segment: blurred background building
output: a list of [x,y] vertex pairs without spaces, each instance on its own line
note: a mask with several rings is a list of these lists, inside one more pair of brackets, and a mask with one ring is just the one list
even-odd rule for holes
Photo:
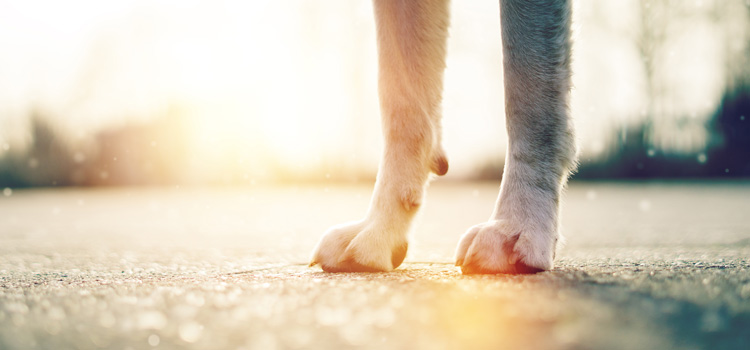
[[[118,185],[199,185],[313,181],[357,182],[374,180],[381,146],[374,23],[370,1],[156,1],[0,1],[0,147],[0,187]],[[582,165],[575,179],[750,177],[750,0],[580,0],[574,2],[574,88],[570,107],[578,128]],[[453,1],[444,97],[444,144],[451,162],[450,179],[486,179],[501,177],[506,139],[503,112],[502,58],[498,2],[485,0]]]

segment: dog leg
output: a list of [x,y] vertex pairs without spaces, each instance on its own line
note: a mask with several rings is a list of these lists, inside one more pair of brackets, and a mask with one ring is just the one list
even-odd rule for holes
[[448,21],[448,0],[415,1],[411,0],[374,0],[376,18],[379,61],[379,92],[385,147],[368,213],[363,220],[332,227],[325,233],[314,252],[311,265],[320,264],[324,271],[389,271],[400,265],[407,251],[407,234],[412,220],[422,202],[423,194],[431,172],[442,175],[447,172],[448,164],[441,146],[440,110]]
[[464,234],[457,248],[456,263],[464,273],[530,273],[551,269],[557,244],[561,239],[558,226],[560,197],[566,180],[575,166],[576,152],[573,126],[568,114],[567,105],[570,87],[570,2],[566,0],[501,0],[501,9],[507,129],[509,140],[503,179],[495,209],[489,221],[471,228]]

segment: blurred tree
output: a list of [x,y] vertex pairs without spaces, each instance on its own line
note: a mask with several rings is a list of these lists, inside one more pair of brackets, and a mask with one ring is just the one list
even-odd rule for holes
[[658,112],[658,103],[661,99],[663,89],[660,78],[657,74],[658,66],[657,58],[667,37],[667,31],[669,19],[668,12],[681,4],[668,0],[661,1],[639,0],[640,24],[635,35],[635,44],[639,53],[643,67],[645,86],[645,118],[643,122],[643,131],[637,136],[643,138],[646,143],[653,143],[654,119]]
[[714,147],[708,154],[708,164],[709,172],[705,176],[737,176],[750,177],[750,85],[743,85],[735,90],[726,92],[717,111],[714,116],[712,126],[716,133],[718,146]]
[[73,180],[73,170],[79,166],[73,158],[73,153],[65,140],[61,139],[55,129],[45,116],[38,110],[34,110],[30,117],[30,126],[31,140],[29,145],[25,149],[21,148],[14,149],[0,164],[0,186],[22,187],[33,186],[65,186],[77,184]]

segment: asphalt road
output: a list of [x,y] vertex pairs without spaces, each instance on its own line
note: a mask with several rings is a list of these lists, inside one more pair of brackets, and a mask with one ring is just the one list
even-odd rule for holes
[[495,183],[434,183],[414,231],[406,263],[392,273],[328,274],[305,264],[320,234],[330,225],[361,217],[368,203],[369,186],[322,186],[202,189],[15,190],[0,198],[0,349],[438,349],[750,349],[750,183],[573,183],[566,196],[562,222],[568,242],[552,271],[528,276],[463,276],[452,264],[453,248],[465,229],[488,218],[497,192]]

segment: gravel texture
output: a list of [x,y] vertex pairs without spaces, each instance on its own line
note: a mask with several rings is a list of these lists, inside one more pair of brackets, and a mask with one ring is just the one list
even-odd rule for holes
[[438,349],[750,349],[750,183],[572,183],[564,201],[563,224],[568,243],[560,252],[555,270],[528,276],[462,276],[452,262],[453,248],[465,229],[488,218],[498,189],[494,183],[436,183],[431,187],[423,212],[414,228],[407,262],[392,273],[329,274],[307,266],[307,259],[321,233],[330,225],[362,217],[368,203],[370,186],[317,186],[202,189],[15,190],[0,199],[0,349]]

